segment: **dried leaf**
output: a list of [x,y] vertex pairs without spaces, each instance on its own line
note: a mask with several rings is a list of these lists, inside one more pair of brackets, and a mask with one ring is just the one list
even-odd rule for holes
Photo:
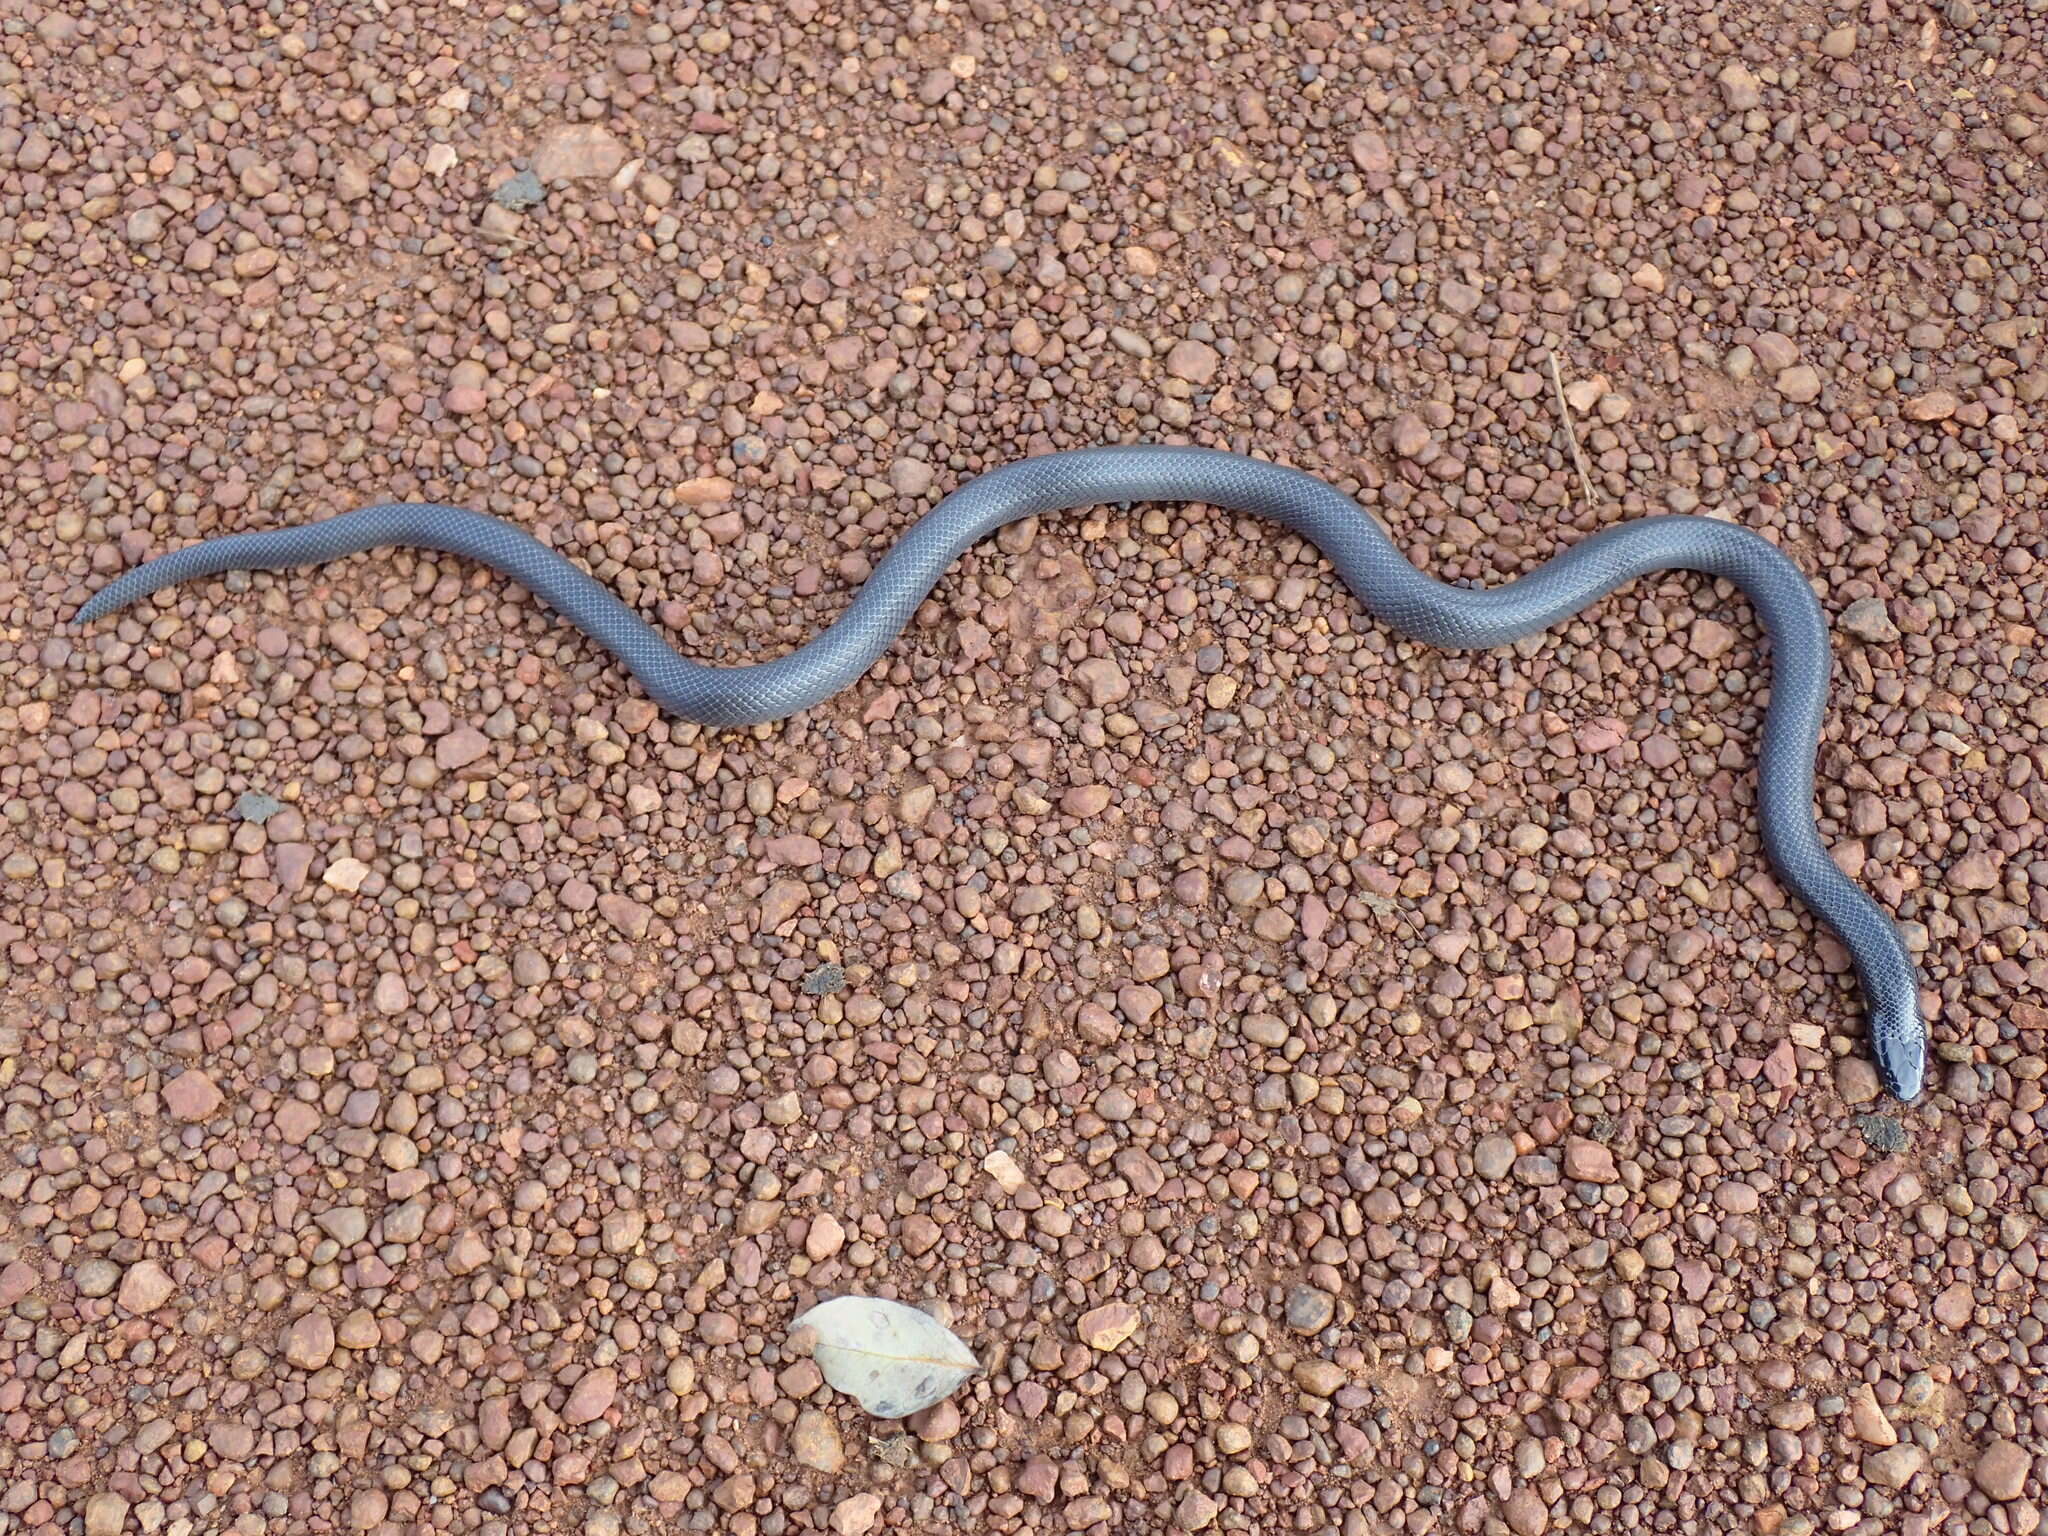
[[812,1354],[829,1385],[854,1397],[867,1412],[879,1418],[902,1418],[938,1403],[981,1369],[973,1351],[949,1330],[922,1311],[896,1302],[848,1295],[819,1304],[796,1319],[794,1326],[811,1328],[817,1334]]

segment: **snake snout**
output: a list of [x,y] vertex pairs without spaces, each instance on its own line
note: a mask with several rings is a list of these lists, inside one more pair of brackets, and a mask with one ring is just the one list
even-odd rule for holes
[[1887,1092],[1901,1102],[1912,1102],[1923,1092],[1926,1063],[1926,1026],[1920,1017],[1916,1002],[1876,1009],[1870,1021],[1870,1036],[1879,1073]]

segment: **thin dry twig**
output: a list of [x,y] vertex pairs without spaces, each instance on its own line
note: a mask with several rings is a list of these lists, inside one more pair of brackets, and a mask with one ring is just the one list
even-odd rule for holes
[[1580,479],[1586,504],[1590,508],[1596,504],[1592,483],[1580,445],[1570,409],[1564,392],[1557,354],[1552,350],[1548,355],[1557,401],[1570,446],[1572,457]]

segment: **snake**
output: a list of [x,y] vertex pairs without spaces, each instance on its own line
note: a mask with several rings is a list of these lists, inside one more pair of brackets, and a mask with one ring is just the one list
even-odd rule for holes
[[1748,596],[1771,648],[1770,693],[1757,755],[1757,804],[1764,849],[1781,880],[1845,945],[1864,1000],[1867,1046],[1885,1090],[1904,1103],[1921,1093],[1928,1041],[1917,970],[1897,923],[1835,863],[1819,832],[1814,807],[1816,753],[1827,707],[1831,660],[1828,622],[1811,585],[1791,559],[1761,534],[1717,517],[1672,514],[1629,519],[1586,536],[1512,581],[1489,587],[1453,586],[1419,571],[1362,505],[1311,473],[1250,456],[1195,446],[1140,443],[1082,448],[1023,458],[972,477],[945,496],[886,552],[838,620],[793,652],[747,665],[709,666],[684,657],[624,601],[570,560],[507,521],[461,508],[420,502],[382,504],[295,525],[223,535],[149,559],[106,582],[77,612],[76,623],[89,623],[176,583],[232,571],[300,567],[386,546],[418,546],[480,563],[519,583],[618,660],[663,711],[710,728],[770,723],[819,704],[860,680],[889,649],[946,571],[970,546],[1019,519],[1085,507],[1187,502],[1276,522],[1309,541],[1371,615],[1413,641],[1450,649],[1496,648],[1552,627],[1634,578],[1677,568],[1728,580]]

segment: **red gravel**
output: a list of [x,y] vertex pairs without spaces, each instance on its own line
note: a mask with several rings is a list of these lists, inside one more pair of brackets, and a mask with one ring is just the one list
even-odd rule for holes
[[[1593,0],[1432,6],[911,4],[310,6],[14,6],[0,24],[0,446],[8,460],[0,670],[0,1530],[46,1533],[1071,1531],[2033,1533],[2044,1497],[2048,737],[2041,622],[2048,496],[2048,19],[2037,0],[1872,0],[1855,10]],[[1453,657],[1392,641],[1297,539],[1197,508],[1105,509],[1007,533],[965,560],[864,684],[784,726],[716,736],[659,717],[608,659],[492,575],[413,552],[197,584],[82,634],[63,620],[112,571],[208,534],[414,496],[484,508],[547,537],[715,662],[776,655],[827,622],[908,520],[970,474],[1034,451],[1144,436],[1259,451],[1344,484],[1433,572],[1495,582],[1619,518],[1702,509],[1778,538],[1840,617],[1841,675],[1821,760],[1823,830],[1909,931],[1939,1003],[1931,1094],[1908,1113],[1878,1101],[1845,960],[1767,875],[1747,776],[1762,707],[1760,637],[1735,594],[1690,577],[1643,582],[1540,640]],[[907,1427],[867,1421],[783,1344],[790,1317],[844,1289],[928,1302],[983,1353],[988,1376]],[[1551,384],[1554,354],[1596,499],[1588,506]]]

